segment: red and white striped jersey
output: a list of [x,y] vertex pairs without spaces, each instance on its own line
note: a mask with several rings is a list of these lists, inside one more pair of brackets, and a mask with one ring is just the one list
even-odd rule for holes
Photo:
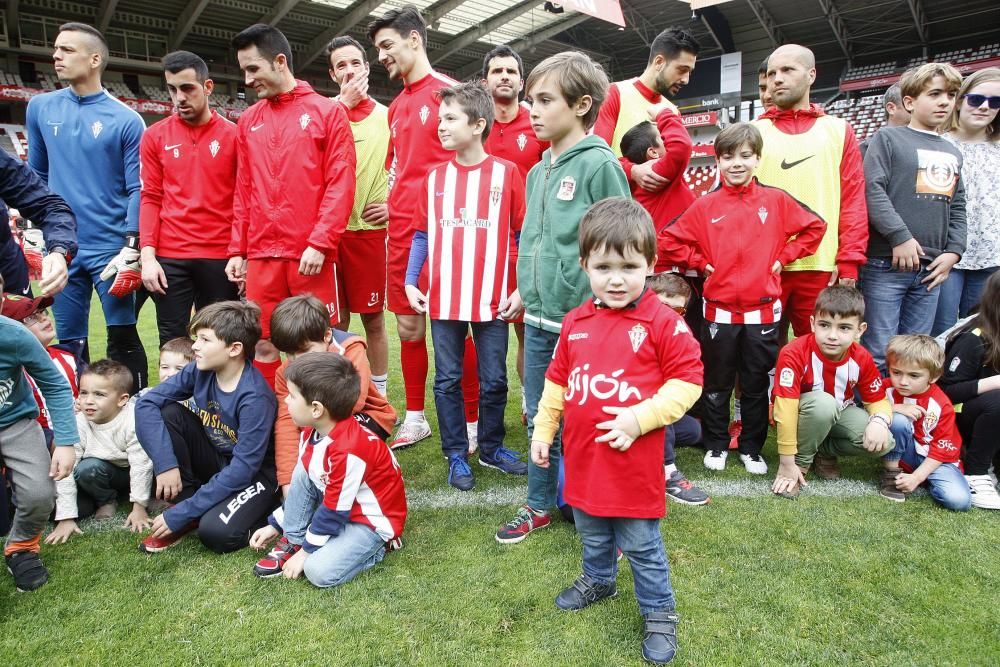
[[[943,463],[952,463],[959,465],[962,440],[956,425],[954,408],[951,402],[937,384],[931,384],[927,391],[917,395],[905,397],[899,394],[889,385],[886,390],[887,396],[894,405],[908,404],[922,407],[926,414],[913,423],[915,445],[916,451],[919,455],[937,460]],[[886,379],[886,386],[891,383]]]
[[856,387],[864,403],[871,404],[885,399],[884,382],[870,353],[858,343],[852,343],[842,361],[833,361],[824,356],[816,343],[815,336],[810,334],[796,339],[782,349],[777,359],[774,397],[799,399],[802,393],[821,391],[833,396],[843,407],[853,402]]
[[509,260],[515,249],[515,233],[520,231],[525,211],[525,185],[517,168],[512,162],[489,156],[482,163],[471,167],[460,165],[453,160],[430,168],[414,220],[414,228],[428,233],[429,318],[475,322],[489,321],[497,318],[501,301],[516,289],[516,279]]
[[402,475],[397,461],[384,442],[352,418],[337,423],[328,435],[318,440],[314,438],[312,429],[305,429],[300,442],[300,463],[307,472],[310,480],[325,497],[315,512],[307,532],[305,548],[309,551],[322,546],[348,522],[363,524],[373,529],[384,541],[389,542],[401,536],[407,515],[407,505]]
[[[74,399],[78,398],[79,390],[78,382],[79,371],[77,358],[70,352],[50,345],[46,350],[53,361],[56,367],[69,383]],[[51,417],[44,397],[31,376],[24,374],[30,385],[39,410],[38,423],[45,429],[50,429]]]

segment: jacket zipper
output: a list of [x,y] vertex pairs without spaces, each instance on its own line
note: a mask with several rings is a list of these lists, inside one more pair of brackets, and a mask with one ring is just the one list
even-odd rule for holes
[[[550,162],[549,166],[546,168],[545,177],[543,184],[543,197],[541,205],[541,217],[539,251],[541,250],[544,237],[546,218],[546,205],[548,194],[548,185],[550,174],[555,162]],[[539,258],[539,252],[536,253],[533,259],[534,263],[533,277],[535,290],[537,295],[541,294],[538,283],[538,271],[537,267]],[[542,308],[540,308],[539,319],[539,324],[541,324],[541,314]]]

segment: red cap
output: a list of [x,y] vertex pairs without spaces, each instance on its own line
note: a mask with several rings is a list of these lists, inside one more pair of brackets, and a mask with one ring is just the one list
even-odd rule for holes
[[28,297],[3,292],[2,308],[0,312],[4,316],[22,322],[26,318],[41,310],[48,308],[54,301],[53,297],[45,296],[32,299]]

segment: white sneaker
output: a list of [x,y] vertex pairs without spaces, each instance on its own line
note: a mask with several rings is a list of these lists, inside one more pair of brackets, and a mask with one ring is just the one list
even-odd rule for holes
[[989,475],[966,475],[965,477],[970,487],[972,503],[972,506],[982,509],[1000,510],[1000,496]]
[[704,466],[710,470],[721,471],[725,469],[726,462],[728,455],[727,451],[710,450],[707,451],[703,460]]
[[469,442],[468,452],[470,455],[476,452],[478,448],[478,422],[466,422],[468,444]]
[[395,439],[390,443],[390,449],[395,450],[409,447],[424,439],[428,438],[431,434],[431,430],[426,420],[418,421],[404,421],[397,431]]
[[763,475],[767,474],[768,470],[766,462],[760,455],[753,456],[745,454],[740,454],[739,458],[749,473],[759,475]]

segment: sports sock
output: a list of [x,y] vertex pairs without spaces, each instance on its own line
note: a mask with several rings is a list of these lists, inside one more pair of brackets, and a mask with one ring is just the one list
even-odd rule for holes
[[478,359],[474,342],[471,337],[466,337],[463,364],[462,389],[464,401],[466,422],[470,423],[478,421],[479,395]]
[[428,371],[428,360],[426,340],[422,339],[417,341],[400,340],[400,356],[405,394],[407,415],[412,411],[423,411],[425,404],[425,388]]
[[255,359],[253,362],[254,367],[259,371],[272,389],[273,390],[275,386],[275,380],[276,374],[282,363],[280,359],[273,361],[262,361]]
[[108,357],[123,364],[129,369],[133,379],[132,394],[136,393],[147,386],[148,365],[147,357],[135,325],[116,325],[107,327],[107,351]]
[[371,379],[373,383],[383,397],[387,396],[387,382],[388,374],[383,374],[381,375],[372,375]]
[[741,400],[737,397],[734,401],[734,413],[733,417],[734,421],[741,421]]
[[421,422],[426,421],[426,418],[424,410],[407,410],[404,419],[404,423]]
[[677,471],[676,463],[671,463],[669,464],[665,464],[664,468],[666,476],[670,476],[673,472]]

